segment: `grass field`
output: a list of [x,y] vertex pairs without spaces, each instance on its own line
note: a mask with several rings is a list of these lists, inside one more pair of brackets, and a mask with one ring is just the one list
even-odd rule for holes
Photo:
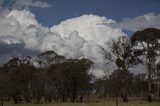
[[[6,102],[5,101],[4,106],[113,106],[117,105],[115,103],[115,101],[111,100],[95,100],[93,101],[88,101],[84,103],[50,103],[32,104],[34,103],[30,104],[23,103],[17,104],[15,104],[11,102]],[[123,103],[121,100],[119,103],[119,106],[160,106],[160,102],[156,103],[156,102],[149,103],[145,101],[130,101],[126,103]]]

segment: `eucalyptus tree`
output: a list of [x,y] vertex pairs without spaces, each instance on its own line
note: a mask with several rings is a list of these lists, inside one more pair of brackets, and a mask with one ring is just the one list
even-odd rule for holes
[[134,48],[137,52],[138,55],[143,62],[144,67],[145,66],[147,74],[148,74],[148,102],[151,102],[152,100],[152,94],[153,96],[152,90],[153,92],[152,86],[153,82],[156,78],[156,64],[158,60],[159,62],[160,50],[160,29],[150,28],[146,28],[148,29],[143,29],[145,30],[135,32],[131,38],[131,41]]
[[[108,42],[109,47],[107,49],[103,48],[102,49],[102,50],[104,54],[105,60],[106,58],[106,63],[110,65],[111,63],[116,64],[117,68],[116,71],[117,69],[120,75],[117,76],[119,79],[121,83],[117,83],[123,86],[119,86],[123,88],[123,100],[124,102],[128,102],[128,91],[129,85],[130,85],[128,80],[129,78],[128,74],[129,68],[133,68],[134,66],[140,62],[138,58],[136,58],[135,53],[132,48],[132,46],[130,40],[127,36],[121,36],[117,39],[111,40]],[[118,90],[117,91],[118,93]]]
[[60,69],[59,68],[58,64],[60,64],[64,62],[66,60],[64,56],[59,55],[53,51],[47,51],[45,52],[44,52],[37,56],[37,60],[35,61],[37,61],[39,65],[38,69],[42,74],[43,76],[42,77],[44,80],[44,96],[45,100],[51,102],[53,98],[56,100],[58,99],[56,99],[57,97],[57,92],[55,88],[56,86],[53,84],[57,79],[56,80],[57,76],[56,77],[53,73],[49,73],[51,72],[49,71],[51,66],[53,66],[57,66],[53,68],[53,67],[51,68],[54,70],[58,69],[56,68]]
[[90,80],[91,76],[88,74],[88,70],[89,70],[92,64],[92,63],[90,60],[86,59],[68,59],[62,63],[52,64],[49,68],[47,72],[48,76],[50,80],[50,85],[52,85],[52,89],[50,92],[51,95],[53,91],[53,95],[54,99],[59,100],[62,102],[66,102],[70,100],[71,102],[75,102],[77,101],[82,102],[85,94],[89,91],[90,87]]

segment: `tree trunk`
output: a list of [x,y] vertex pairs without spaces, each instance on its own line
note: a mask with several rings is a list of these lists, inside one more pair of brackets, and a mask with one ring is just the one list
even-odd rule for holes
[[156,93],[157,98],[156,96],[157,102],[159,99],[159,95],[160,91],[159,93],[160,87],[160,85],[158,81],[157,88],[157,95]]
[[116,106],[118,106],[118,93],[116,93]]
[[128,93],[126,89],[127,88],[124,88],[123,95],[123,102],[128,102]]
[[152,102],[152,96],[151,92],[152,94],[151,89],[151,65],[149,63],[149,67],[148,70],[149,68],[148,79],[148,102]]
[[79,100],[81,104],[83,101],[83,96],[81,96]]
[[19,100],[18,102],[18,98],[15,94],[15,96],[13,96],[13,100],[15,104],[18,104]]
[[120,86],[118,86],[116,92],[116,106],[118,106],[118,98]]
[[1,96],[0,99],[1,103],[0,101],[1,106],[3,106],[3,96]]

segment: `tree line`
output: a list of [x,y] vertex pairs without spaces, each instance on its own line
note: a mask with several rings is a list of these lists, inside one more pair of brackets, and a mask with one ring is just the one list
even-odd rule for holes
[[39,57],[37,61],[40,65],[39,68],[35,67],[31,61],[31,57],[25,57],[21,59],[17,58],[12,59],[2,67],[1,68],[1,75],[3,78],[1,81],[1,95],[5,97],[8,97],[8,99],[12,99],[15,103],[20,103],[18,102],[24,101],[28,103],[31,102],[39,103],[43,99],[46,101],[51,102],[52,100],[57,101],[65,102],[69,101],[74,102],[82,102],[83,100],[84,95],[88,93],[91,89],[90,85],[91,86],[89,82],[92,76],[88,74],[88,71],[93,63],[90,60],[82,58],[83,59],[66,59],[62,56],[60,56],[54,52],[52,51],[48,51],[38,56]]
[[[36,57],[36,61],[34,61],[34,57],[27,56],[22,58],[13,58],[7,62],[7,63],[0,67],[0,98],[3,105],[3,100],[12,100],[16,103],[19,103],[23,101],[30,103],[30,102],[39,103],[43,101],[50,102],[54,101],[57,102],[83,102],[84,98],[92,96],[99,98],[116,98],[116,103],[118,106],[118,98],[121,96],[124,102],[128,102],[128,97],[136,97],[141,99],[145,99],[149,102],[160,99],[160,61],[160,29],[148,28],[141,31],[138,31],[131,36],[130,38],[126,36],[122,36],[117,39],[109,40],[107,48],[101,47],[102,52],[104,56],[105,60],[106,67],[111,64],[115,64],[116,66],[115,70],[108,70],[113,72],[106,75],[102,78],[97,78],[88,70],[91,70],[94,63],[90,60],[85,58],[77,59],[67,59],[63,56],[59,55],[53,51],[47,51],[41,54]],[[136,74],[130,72],[129,69],[137,69],[139,72],[143,70],[138,70],[139,65],[144,66],[145,73],[141,74],[140,73]]]

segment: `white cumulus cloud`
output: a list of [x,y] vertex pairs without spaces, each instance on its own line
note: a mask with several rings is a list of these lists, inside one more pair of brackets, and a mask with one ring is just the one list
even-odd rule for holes
[[[0,37],[10,36],[16,38],[18,42],[16,43],[19,43],[20,42],[25,44],[25,48],[34,49],[38,49],[38,48],[40,44],[41,38],[42,40],[44,35],[47,31],[49,29],[42,26],[37,21],[34,14],[26,10],[13,10],[9,12],[2,17],[0,17]],[[10,41],[12,41],[11,40],[7,40]],[[7,38],[9,39],[9,37]]]
[[[60,42],[65,42],[64,45],[69,47],[71,48],[66,48],[64,52],[63,49],[60,53],[59,51],[60,54],[65,55],[67,52],[67,56],[72,57],[76,56],[77,58],[84,57],[92,60],[93,61],[94,61],[96,68],[96,70],[93,70],[97,76],[99,76],[101,75],[97,73],[101,73],[102,74],[105,68],[104,59],[104,58],[101,52],[101,48],[98,46],[106,47],[106,44],[109,40],[114,39],[115,39],[120,36],[125,35],[122,31],[122,30],[118,28],[115,28],[108,26],[112,23],[116,23],[115,21],[111,19],[107,19],[106,17],[102,17],[95,15],[90,14],[88,15],[84,15],[63,21],[59,25],[55,25],[52,27],[50,29],[52,33],[56,33],[61,37],[59,38],[67,40],[66,39],[70,38],[71,34],[76,31],[77,33],[74,35],[80,37],[74,37],[74,39],[69,41],[69,42],[62,41]],[[55,46],[54,44],[48,44],[49,42],[44,41],[46,42],[43,43],[50,45],[51,48],[56,51]],[[101,70],[101,72],[96,73],[97,70]],[[52,35],[50,39],[52,39],[53,36]],[[84,39],[82,40],[76,40],[78,39]],[[105,25],[101,25],[104,24],[105,22]],[[60,47],[63,48],[63,47],[64,46]],[[76,46],[79,45],[81,46]]]
[[[66,56],[68,58],[80,58],[84,57],[92,60],[95,64],[95,66],[93,70],[96,75],[97,76],[101,76],[105,67],[103,55],[101,54],[101,50],[99,46],[107,47],[106,46],[106,42],[107,42],[111,39],[115,39],[121,35],[125,35],[122,31],[121,29],[117,28],[110,27],[109,24],[113,23],[117,23],[115,21],[100,16],[89,14],[91,15],[84,15],[70,19],[64,21],[57,25],[54,25],[50,28],[42,26],[36,19],[34,14],[32,13],[28,10],[18,10],[14,9],[12,10],[7,12],[1,16],[0,17],[0,41],[1,43],[12,44],[23,44],[25,49],[36,50],[45,51],[49,50],[53,50],[59,54],[62,55]],[[105,23],[105,26],[100,24]]]

